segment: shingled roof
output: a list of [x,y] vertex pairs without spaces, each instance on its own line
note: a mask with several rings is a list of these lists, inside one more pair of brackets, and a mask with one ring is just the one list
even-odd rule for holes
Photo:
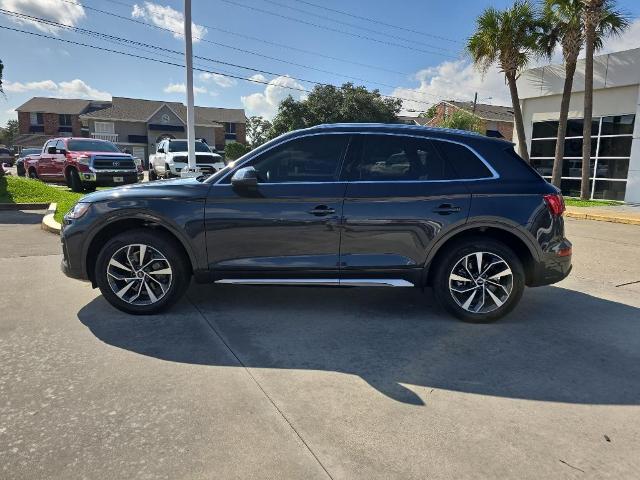
[[[161,107],[166,104],[186,124],[187,109],[185,105],[179,102],[173,102],[154,100],[135,99],[123,97],[113,97],[112,101],[110,106],[84,114],[82,118],[90,119],[121,120],[138,121],[145,122]],[[196,124],[211,124],[228,122],[231,123],[246,123],[246,118],[243,109],[233,109],[209,107],[201,107],[195,106],[195,120]]]
[[[509,122],[513,122],[514,116],[512,107],[476,103],[475,115],[480,118],[486,120]],[[446,103],[467,111],[472,112],[473,110],[473,102],[447,101]]]
[[34,97],[15,109],[18,111],[63,114],[81,114],[87,109],[93,100],[81,99],[51,98],[52,97]]

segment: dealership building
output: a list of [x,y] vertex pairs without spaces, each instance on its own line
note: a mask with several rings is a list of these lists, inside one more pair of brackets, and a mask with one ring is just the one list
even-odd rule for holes
[[[636,120],[640,115],[640,48],[597,56],[594,60],[594,91],[591,151],[591,171],[590,190],[592,199],[623,200],[627,202],[640,203],[640,126]],[[545,178],[550,179],[554,160],[560,105],[564,80],[564,65],[550,65],[524,71],[517,82],[521,101],[526,139],[532,163]],[[561,188],[565,195],[579,196],[580,184],[582,160],[584,80],[584,60],[579,60],[575,74],[569,112]]]

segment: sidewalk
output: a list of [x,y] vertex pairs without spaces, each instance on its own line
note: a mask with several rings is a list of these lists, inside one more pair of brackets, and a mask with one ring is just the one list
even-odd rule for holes
[[617,223],[640,225],[640,203],[633,205],[608,206],[596,207],[581,207],[567,206],[565,214],[567,217],[574,218],[612,222]]

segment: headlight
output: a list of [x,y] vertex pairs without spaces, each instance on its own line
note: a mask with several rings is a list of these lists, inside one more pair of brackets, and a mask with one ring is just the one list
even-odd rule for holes
[[80,156],[76,157],[77,162],[82,164],[89,165],[90,163],[90,157],[86,155],[78,155]]
[[133,160],[136,166],[140,166],[142,165],[142,161],[141,159],[137,157],[133,157]]
[[90,207],[90,203],[84,203],[80,202],[75,204],[73,208],[65,215],[65,218],[73,220],[81,218],[87,211]]

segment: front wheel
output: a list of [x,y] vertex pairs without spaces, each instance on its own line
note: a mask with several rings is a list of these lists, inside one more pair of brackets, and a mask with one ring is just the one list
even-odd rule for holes
[[119,310],[133,314],[153,314],[166,309],[181,297],[189,284],[190,274],[189,261],[179,244],[170,236],[161,232],[139,229],[120,234],[108,241],[100,251],[96,264],[95,276],[96,282],[106,300]]
[[79,175],[77,171],[73,168],[69,170],[68,177],[68,184],[72,191],[78,193],[83,192],[83,186]]
[[434,278],[434,292],[437,299],[445,309],[463,321],[474,323],[488,323],[499,319],[511,311],[518,303],[524,290],[525,278],[522,262],[510,248],[501,242],[488,239],[475,238],[453,244],[439,261]]

